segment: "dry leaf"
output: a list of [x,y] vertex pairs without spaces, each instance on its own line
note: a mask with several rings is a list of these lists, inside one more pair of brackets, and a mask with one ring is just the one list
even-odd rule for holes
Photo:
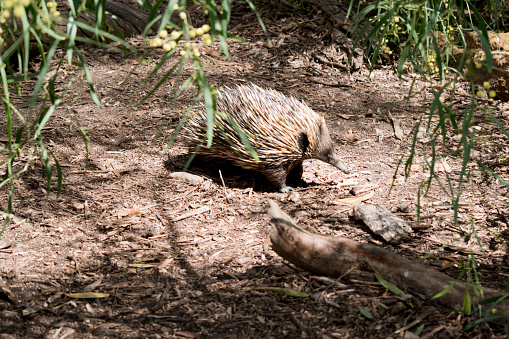
[[146,268],[159,267],[161,263],[141,263],[139,264],[128,264],[129,267],[140,268]]
[[141,110],[135,113],[137,117],[138,116],[141,116],[147,113],[147,110]]
[[455,251],[461,252],[465,254],[480,254],[480,253],[471,249],[466,247],[449,244],[447,247],[452,250]]
[[207,49],[203,49],[200,51],[204,52],[213,57],[219,57],[219,53],[215,50],[211,48],[205,48]]
[[418,172],[422,171],[422,167],[421,165],[413,164],[412,164],[410,168],[410,170],[414,172]]
[[73,202],[73,207],[78,210],[81,210],[85,208],[84,204],[77,202]]
[[441,173],[445,172],[450,173],[452,170],[452,168],[447,164],[445,160],[442,160],[438,166],[439,167],[435,170],[439,173]]
[[137,210],[128,210],[119,212],[117,215],[120,218],[125,216],[134,215],[140,215],[144,214],[144,212],[140,210],[136,209]]
[[12,244],[11,242],[5,239],[0,239],[0,249],[4,249],[9,248],[9,247],[13,245]]
[[361,203],[362,201],[370,199],[374,194],[374,192],[371,192],[367,194],[359,197],[348,198],[340,199],[333,200],[332,203],[338,205],[357,205]]
[[63,293],[67,296],[71,298],[76,298],[85,299],[94,298],[92,299],[99,298],[105,298],[110,296],[110,294],[106,293],[98,293],[88,292],[84,292],[82,293]]
[[355,140],[354,139],[354,135],[351,129],[350,130],[349,128],[348,133],[346,136],[347,139],[351,141]]
[[174,260],[173,258],[167,258],[158,265],[158,268],[164,268],[169,266],[173,264]]
[[84,287],[84,291],[86,292],[90,292],[94,290],[98,287],[99,287],[102,282],[103,278],[102,274],[96,281],[91,284]]

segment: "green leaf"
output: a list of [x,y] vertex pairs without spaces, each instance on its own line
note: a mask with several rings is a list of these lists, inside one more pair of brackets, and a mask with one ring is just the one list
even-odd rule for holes
[[264,33],[268,42],[268,46],[271,47],[273,46],[266,28],[256,8],[251,0],[246,0],[246,2],[255,14],[262,29],[262,30]]
[[49,162],[48,152],[44,144],[42,137],[40,137],[39,140],[39,145],[41,149],[41,159],[43,162],[45,166],[46,171],[47,187],[47,194],[49,195],[51,188],[51,183],[52,169],[50,161]]
[[85,61],[84,60],[82,55],[80,51],[77,47],[78,46],[74,46],[74,50],[81,62],[80,65],[83,69],[85,73],[89,87],[89,92],[94,102],[98,108],[100,111],[101,109],[101,105],[96,93],[95,92],[93,80],[92,76]]
[[493,57],[491,53],[491,49],[489,43],[489,38],[486,27],[485,21],[475,7],[475,6],[471,5],[470,8],[474,14],[479,25],[481,29],[481,31],[472,25],[472,27],[479,37],[481,41],[486,57],[486,62],[489,74],[493,69]]
[[362,306],[357,306],[362,315],[368,319],[373,319],[373,317],[371,313],[367,310],[361,307]]
[[[153,95],[157,89],[159,89],[173,72],[178,65],[181,65],[177,73],[174,86],[177,84],[180,79],[182,72],[184,64],[185,58],[181,57],[179,63],[175,63],[156,84],[153,89],[150,90],[145,97],[140,100],[136,105],[138,107]],[[161,68],[162,62],[156,66],[152,72],[144,81],[142,85],[144,85],[149,79],[157,70]],[[173,54],[176,50],[172,50],[165,55],[166,58]],[[165,60],[167,59],[162,58]]]
[[375,276],[377,279],[382,285],[384,287],[399,297],[404,297],[405,295],[405,293],[394,284],[385,280],[380,276],[376,273],[375,272]]
[[60,195],[63,183],[63,177],[61,167],[56,156],[51,152],[51,154],[55,163],[55,165],[57,172],[57,194],[56,192],[57,199]]
[[271,287],[255,287],[257,288],[252,288],[244,290],[243,291],[261,290],[264,291],[271,291],[275,292],[292,297],[300,297],[305,298],[310,296],[310,294],[305,292],[301,292],[291,289],[287,288]]
[[445,295],[447,293],[455,286],[456,282],[452,283],[446,288],[442,291],[433,296],[432,299],[436,299],[441,297]]

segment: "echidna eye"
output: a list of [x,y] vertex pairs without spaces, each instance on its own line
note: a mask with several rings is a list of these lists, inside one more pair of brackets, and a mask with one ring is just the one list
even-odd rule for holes
[[301,149],[302,153],[305,153],[310,143],[309,144],[309,140],[306,134],[302,132],[298,135],[298,137],[297,141],[300,149]]

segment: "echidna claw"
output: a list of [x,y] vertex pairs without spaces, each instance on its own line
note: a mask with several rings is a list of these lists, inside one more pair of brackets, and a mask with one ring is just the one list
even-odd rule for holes
[[294,190],[294,188],[289,186],[286,186],[286,185],[282,187],[278,190],[282,193],[287,193]]

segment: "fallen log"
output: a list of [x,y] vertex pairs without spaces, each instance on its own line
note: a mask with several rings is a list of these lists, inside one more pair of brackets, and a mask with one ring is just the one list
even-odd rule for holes
[[[296,266],[317,274],[339,277],[345,275],[360,274],[367,271],[375,272],[384,279],[395,284],[404,291],[413,295],[429,300],[434,296],[454,284],[449,291],[435,300],[440,304],[451,309],[461,310],[465,294],[468,288],[472,305],[484,299],[502,296],[506,293],[490,288],[483,288],[484,296],[476,296],[473,292],[473,288],[421,263],[415,262],[373,245],[360,243],[349,239],[313,234],[296,225],[278,206],[275,202],[269,200],[272,231],[270,235],[273,250],[279,255]],[[509,302],[506,298],[496,305],[496,314],[505,317],[509,316]]]

